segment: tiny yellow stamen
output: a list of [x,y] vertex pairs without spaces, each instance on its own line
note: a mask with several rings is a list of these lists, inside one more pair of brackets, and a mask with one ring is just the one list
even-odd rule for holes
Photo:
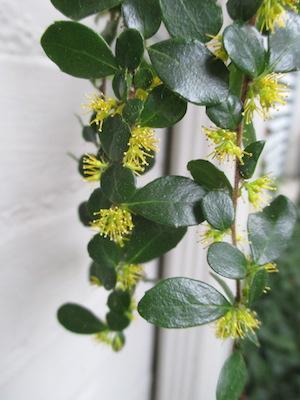
[[117,272],[117,279],[120,284],[120,288],[123,290],[131,289],[136,285],[139,280],[143,279],[144,275],[144,267],[140,265],[132,264],[125,264],[120,266]]
[[228,61],[228,54],[227,54],[223,45],[222,36],[223,35],[219,34],[215,36],[208,34],[205,35],[212,39],[209,43],[206,44],[206,45],[209,49],[211,46],[211,51],[216,57],[216,58],[220,59],[224,62]]
[[274,33],[276,23],[280,27],[285,27],[286,21],[288,18],[287,13],[285,8],[286,6],[290,7],[293,11],[297,13],[298,11],[296,6],[299,0],[264,0],[261,5],[257,12],[257,19],[262,21],[260,30],[261,32],[265,29]]
[[248,193],[248,198],[249,202],[253,205],[255,209],[260,209],[265,205],[269,205],[267,198],[271,199],[271,196],[270,196],[263,191],[266,190],[272,191],[276,190],[276,187],[272,186],[269,185],[274,182],[275,178],[271,178],[269,177],[270,173],[269,173],[254,181],[245,183],[244,186],[246,189]]
[[101,92],[100,96],[95,93],[93,93],[94,98],[90,97],[91,96],[86,95],[87,99],[92,103],[88,104],[82,104],[82,108],[84,109],[88,109],[87,113],[93,112],[97,113],[94,119],[90,122],[90,126],[94,123],[96,123],[99,127],[99,131],[101,131],[102,130],[103,120],[109,116],[111,115],[111,111],[117,107],[117,102],[113,99],[106,96],[102,93]]
[[83,159],[83,171],[86,176],[87,174],[87,177],[83,179],[84,182],[89,181],[89,182],[94,181],[99,181],[104,170],[108,167],[109,163],[106,163],[104,159],[102,157],[99,161],[94,155],[87,153],[86,153],[84,158]]
[[224,237],[231,232],[230,229],[229,229],[225,231],[220,231],[214,228],[208,224],[203,225],[206,226],[208,229],[204,231],[204,232],[200,234],[200,240],[197,242],[203,244],[207,244],[209,245],[215,242],[219,242],[223,241]]

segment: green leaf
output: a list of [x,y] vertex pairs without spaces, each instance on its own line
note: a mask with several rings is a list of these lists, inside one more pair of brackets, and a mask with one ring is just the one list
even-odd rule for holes
[[143,35],[145,39],[152,37],[157,31],[161,23],[161,12],[158,0],[149,0],[142,2],[139,0],[125,0],[122,6],[122,10],[125,24],[129,28],[133,28],[139,31]]
[[201,206],[204,217],[207,221],[212,227],[221,231],[225,231],[232,226],[234,219],[234,208],[232,200],[230,196],[226,192],[219,190],[213,190],[204,196],[201,202]]
[[227,5],[226,3],[228,13],[233,20],[241,20],[246,22],[247,21],[254,15],[260,6],[262,4],[263,0],[228,0]]
[[300,69],[300,16],[288,11],[284,29],[277,25],[275,28],[275,33],[270,35],[268,40],[269,46],[269,60],[268,64],[271,72],[282,73],[293,71]]
[[105,41],[91,29],[79,23],[66,21],[60,21],[53,24],[46,30],[41,39],[41,44],[46,54],[62,71],[79,78],[93,79],[105,77],[114,73],[118,70],[113,54]]
[[201,185],[208,191],[215,189],[222,189],[226,191],[232,196],[232,187],[229,181],[224,173],[216,167],[210,162],[206,160],[200,160],[194,160],[189,162],[187,166],[188,169],[191,173],[194,179],[197,183]]
[[214,106],[210,106],[206,108],[206,113],[213,123],[219,127],[224,129],[235,130],[243,118],[242,114],[243,108],[243,104],[238,96],[233,94],[229,94],[225,100],[218,104]]
[[227,298],[231,304],[234,304],[235,300],[235,297],[232,291],[224,280],[218,275],[212,272],[210,272],[210,274],[222,288],[223,289],[225,294],[226,294]]
[[95,262],[94,261],[91,265],[89,273],[90,280],[93,284],[93,278],[96,278],[103,286],[106,290],[110,290],[114,288],[115,286],[117,281],[117,277],[115,269],[110,265],[108,266],[104,264],[100,265]]
[[219,318],[227,312],[231,306],[221,293],[208,284],[198,281],[186,278],[171,278],[161,282],[145,293],[138,305],[138,311],[143,318],[155,325],[166,328],[186,328],[205,324],[213,321]]
[[106,118],[103,123],[102,130],[99,134],[100,139],[102,147],[105,152],[111,161],[118,161],[122,160],[124,156],[124,152],[128,150],[128,143],[131,136],[129,127],[127,123],[123,121],[121,116],[118,114],[114,116]]
[[121,315],[112,311],[110,311],[110,312],[106,314],[106,318],[108,326],[109,326],[110,330],[115,331],[121,331],[125,329],[130,323],[130,319],[125,315]]
[[258,265],[264,265],[277,259],[288,243],[292,234],[297,215],[296,210],[291,201],[284,196],[280,195],[272,201],[271,205],[264,208],[262,212],[250,214],[248,220],[248,227],[250,246],[254,261]]
[[125,250],[126,254],[125,259],[127,263],[135,263],[135,264],[147,262],[161,256],[176,246],[186,233],[186,228],[173,228],[150,221],[140,216],[136,216],[134,219],[134,228],[130,237],[130,239],[125,245]]
[[114,7],[120,4],[123,0],[51,0],[51,2],[55,8],[56,8],[66,16],[70,18],[75,20],[79,20],[93,14],[95,14]]
[[120,164],[113,164],[102,174],[101,181],[101,185],[103,192],[109,199],[113,203],[120,204],[125,202],[131,198],[136,190],[135,182],[136,182],[135,176],[133,172],[129,169],[124,167]]
[[217,385],[216,398],[218,400],[238,400],[243,391],[247,381],[247,370],[245,362],[240,352],[235,350],[226,361],[221,371],[218,381]]
[[250,155],[252,156],[246,155],[243,156],[243,160],[244,164],[239,166],[240,172],[244,179],[250,179],[253,175],[255,171],[258,160],[263,149],[265,144],[265,141],[257,141],[250,144],[250,145],[245,148],[245,151],[253,155]]
[[136,193],[127,204],[130,209],[146,218],[155,222],[175,227],[181,227],[200,224],[203,220],[199,201],[205,193],[205,189],[193,181],[184,177],[171,175],[158,178],[137,191]]
[[225,29],[223,36],[223,43],[226,51],[234,64],[245,74],[253,78],[261,74],[265,68],[265,54],[263,38],[257,30],[257,29],[249,25],[239,23],[235,23]]
[[241,97],[241,94],[243,83],[244,74],[231,62],[228,68],[230,72],[229,79],[229,85],[230,91],[236,95],[236,96]]
[[121,100],[126,101],[127,98],[130,92],[131,82],[132,80],[126,69],[125,69],[116,73],[113,79],[112,84],[113,89],[115,94],[117,98]]
[[97,141],[96,137],[97,131],[95,131],[94,127],[90,126],[84,126],[82,131],[82,135],[85,141],[95,143],[93,144],[97,145]]
[[78,210],[79,218],[83,225],[86,226],[90,226],[90,222],[92,222],[93,218],[88,211],[87,206],[87,202],[83,202],[79,205]]
[[101,33],[102,38],[109,44],[107,45],[111,45],[114,40],[116,36],[117,31],[119,22],[119,18],[115,19],[110,19],[106,22],[106,26],[105,27]]
[[212,244],[209,248],[207,255],[207,259],[208,263],[213,270],[217,273],[227,278],[234,279],[241,279],[245,278],[246,274],[247,261],[243,253],[238,249],[234,246],[228,243],[224,242],[218,242]]
[[96,218],[95,217],[94,213],[95,213],[102,209],[106,209],[110,208],[111,204],[111,203],[103,193],[102,188],[98,188],[93,191],[87,203],[87,209],[90,216],[92,220]]
[[94,334],[107,329],[107,326],[100,320],[90,311],[84,307],[77,304],[70,303],[66,303],[59,308],[57,313],[57,317],[60,323],[67,329],[75,333],[84,334]]
[[258,269],[254,274],[251,280],[249,291],[248,299],[250,304],[252,303],[260,297],[264,291],[265,288],[268,282],[268,272],[263,267],[262,269]]
[[134,84],[138,87],[144,90],[148,89],[151,85],[153,81],[153,74],[150,68],[140,68],[136,73],[134,77]]
[[120,289],[117,289],[112,292],[109,296],[107,302],[107,304],[110,310],[118,314],[124,314],[129,308],[131,304],[131,297],[129,292],[128,291],[124,291]]
[[109,239],[99,235],[100,234],[96,234],[91,240],[88,245],[88,251],[90,256],[95,262],[101,266],[104,266],[113,268],[117,266],[121,260],[122,255],[120,247],[114,242]]
[[243,124],[243,130],[244,128],[243,135],[243,142],[244,146],[247,146],[256,141],[256,133],[252,121],[248,124]]
[[163,128],[171,126],[175,124],[182,119],[186,112],[187,108],[187,103],[181,99],[163,85],[159,85],[151,91],[145,103],[144,108],[141,114],[140,118],[140,122],[141,126],[145,126],[157,128]]
[[125,105],[122,112],[122,115],[125,121],[130,125],[132,125],[136,123],[139,118],[140,115],[144,106],[144,102],[137,98],[133,98],[135,99],[129,99]]
[[137,30],[133,29],[127,29],[117,38],[116,45],[116,59],[119,65],[123,68],[128,68],[129,70],[133,70],[139,66],[142,60],[144,52],[144,46],[143,39],[141,35]]
[[172,37],[181,37],[187,39],[197,39],[204,43],[212,39],[207,34],[214,36],[218,33],[222,26],[223,20],[221,7],[217,5],[214,1],[208,0],[199,0],[195,1],[187,0],[173,0],[171,4],[170,4],[169,0],[160,0],[164,24]]
[[196,40],[191,41],[180,38],[175,38],[160,42],[155,44],[148,49],[153,66],[159,77],[170,89],[188,101],[198,104],[205,105],[213,105],[221,102],[228,94],[228,71],[225,65],[221,61],[216,59],[203,43]]

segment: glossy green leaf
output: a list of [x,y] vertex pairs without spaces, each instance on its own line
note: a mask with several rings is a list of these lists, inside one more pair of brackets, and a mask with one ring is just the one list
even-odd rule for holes
[[252,154],[253,155],[245,155],[243,156],[243,160],[244,164],[239,166],[240,171],[242,176],[246,179],[250,179],[253,175],[255,171],[258,160],[263,149],[265,144],[265,141],[256,141],[245,148],[245,152]]
[[79,205],[78,210],[79,218],[83,225],[88,226],[90,226],[90,222],[92,222],[93,218],[90,214],[87,208],[87,202],[83,202]]
[[106,290],[110,290],[114,288],[116,285],[117,279],[117,275],[115,270],[116,269],[111,266],[113,265],[98,264],[95,262],[93,262],[90,268],[89,275],[91,283],[95,282],[95,279],[99,281],[103,286]]
[[246,147],[257,140],[256,137],[256,132],[253,124],[252,121],[248,124],[243,123],[243,143],[245,147]]
[[113,268],[117,266],[121,260],[122,255],[120,247],[114,242],[109,239],[99,235],[100,234],[96,234],[91,240],[88,245],[88,251],[90,256],[95,262],[101,266],[111,267]]
[[110,49],[105,41],[91,29],[79,23],[67,21],[56,22],[47,29],[41,39],[41,44],[48,57],[64,72],[76,77],[90,79],[102,78],[115,73],[118,70],[115,59]]
[[60,323],[67,329],[75,333],[84,334],[94,334],[107,329],[107,326],[100,320],[90,311],[84,307],[77,304],[70,303],[66,303],[59,308],[57,313],[57,317]]
[[204,217],[207,221],[212,227],[221,231],[224,231],[232,226],[235,216],[233,203],[231,197],[225,192],[221,190],[213,190],[204,196],[201,202],[201,206]]
[[194,160],[189,162],[187,166],[188,169],[191,173],[194,179],[197,183],[201,185],[208,191],[215,189],[222,189],[226,191],[231,195],[232,193],[232,188],[231,184],[224,173],[215,166],[207,160],[201,160]]
[[75,20],[79,20],[93,14],[95,14],[114,7],[120,4],[123,0],[51,0],[51,2],[55,8],[56,8],[66,16],[70,18]]
[[187,108],[187,103],[181,99],[163,85],[159,85],[152,90],[147,98],[142,112],[140,118],[140,122],[141,126],[145,126],[157,128],[163,128],[171,126],[175,124],[182,119],[186,112]]
[[111,204],[111,203],[108,199],[104,194],[101,188],[98,188],[93,191],[87,203],[87,209],[89,213],[92,220],[96,218],[94,214],[95,213],[102,209],[106,209],[110,208]]
[[153,74],[150,68],[140,68],[136,73],[134,77],[134,84],[138,87],[144,90],[148,89],[151,85],[153,81]]
[[191,41],[180,38],[175,38],[160,42],[155,44],[148,49],[153,66],[159,77],[170,89],[188,101],[198,104],[205,105],[213,105],[221,102],[228,94],[228,71],[225,65],[221,61],[216,59],[203,43],[196,40]]
[[186,233],[186,228],[173,228],[150,221],[140,216],[136,216],[134,219],[134,228],[130,236],[130,240],[125,244],[125,249],[126,255],[125,259],[127,263],[135,263],[135,264],[147,262],[161,256],[176,246]]
[[106,314],[106,320],[110,330],[115,331],[121,331],[125,329],[130,323],[130,319],[125,315],[121,315],[112,311],[110,311],[110,312]]
[[229,84],[230,92],[231,92],[236,95],[236,96],[241,97],[242,86],[243,84],[244,74],[231,62],[228,68],[230,72],[229,79]]
[[243,391],[247,381],[247,370],[245,362],[240,352],[235,350],[226,361],[222,368],[218,381],[217,385],[216,398],[218,400],[239,400],[240,396]]
[[217,273],[227,278],[234,279],[241,279],[245,278],[246,274],[247,261],[243,253],[236,247],[228,243],[224,242],[213,243],[208,249],[207,258],[208,263],[213,270]]
[[131,135],[130,133],[130,129],[127,123],[123,121],[121,116],[118,114],[114,116],[106,118],[103,123],[102,130],[99,134],[100,139],[102,147],[105,152],[111,161],[118,161],[122,160],[124,156],[124,152],[128,150],[128,143]]
[[159,4],[159,0],[149,0],[142,2],[139,0],[125,0],[122,6],[122,10],[125,23],[128,28],[133,28],[139,31],[143,35],[145,39],[152,37],[157,31],[161,23],[161,12]]
[[112,292],[109,296],[107,302],[107,304],[110,310],[118,314],[124,314],[129,308],[131,304],[131,297],[129,292],[128,291],[124,291],[120,289],[117,289]]
[[264,208],[262,212],[250,214],[248,218],[248,227],[250,246],[254,261],[257,265],[264,265],[277,259],[288,243],[292,234],[297,215],[295,207],[289,199],[282,195],[280,195],[272,201],[270,206]]
[[127,29],[117,38],[116,45],[116,59],[119,65],[123,68],[128,68],[129,70],[133,70],[139,66],[142,60],[143,55],[144,51],[144,46],[143,39],[141,35],[137,30],[133,29]]
[[117,98],[121,100],[126,101],[127,98],[129,94],[131,86],[131,82],[132,80],[126,69],[125,69],[116,73],[113,79],[112,84],[113,89],[115,94]]
[[138,311],[143,318],[155,325],[166,328],[185,328],[205,324],[213,321],[219,318],[227,312],[231,306],[224,296],[211,286],[205,283],[196,280],[185,278],[171,278],[161,282],[145,293],[138,305]]
[[243,104],[240,99],[240,98],[233,94],[229,94],[226,99],[222,102],[214,106],[207,107],[206,113],[211,120],[213,122],[219,127],[224,129],[235,130],[243,118],[242,114],[243,108]]
[[228,13],[233,20],[241,20],[246,22],[247,21],[254,15],[260,6],[262,4],[263,0],[228,0],[227,5],[226,3]]
[[278,73],[294,71],[300,69],[300,16],[294,13],[289,12],[285,21],[285,25],[284,29],[278,26],[275,27],[275,33],[270,35],[268,40],[269,46],[269,61],[268,63],[270,71]]
[[137,191],[136,193],[127,204],[130,209],[140,215],[155,222],[175,227],[181,227],[185,226],[196,225],[203,221],[200,205],[200,199],[204,196],[205,192],[202,186],[189,179],[184,177],[171,175],[158,178]]
[[268,272],[264,268],[262,269],[258,269],[254,274],[251,280],[249,291],[248,299],[250,304],[259,298],[263,293],[268,282]]
[[125,105],[122,112],[122,115],[125,121],[130,125],[132,125],[136,123],[139,118],[140,115],[144,106],[144,102],[137,98],[133,98],[135,99],[129,99]]
[[176,37],[181,37],[187,39],[197,39],[204,43],[212,39],[208,37],[208,34],[215,36],[218,33],[222,26],[223,21],[221,7],[217,5],[214,1],[208,0],[199,0],[195,1],[187,0],[172,0],[171,5],[169,0],[160,0],[162,12],[163,20],[171,36]]
[[226,51],[234,64],[245,74],[253,78],[261,74],[265,68],[265,52],[263,38],[257,30],[252,26],[239,23],[236,23],[226,28],[223,35],[223,43]]
[[114,203],[120,204],[125,202],[131,198],[136,190],[135,182],[136,182],[135,176],[132,170],[124,167],[120,164],[113,164],[102,174],[101,181],[101,186],[104,193],[111,202]]

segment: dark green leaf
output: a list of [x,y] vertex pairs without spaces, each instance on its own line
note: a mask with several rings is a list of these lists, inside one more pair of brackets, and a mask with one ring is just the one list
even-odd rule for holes
[[133,195],[136,189],[135,182],[136,181],[134,173],[129,169],[124,167],[120,164],[113,164],[102,174],[101,181],[101,186],[104,193],[109,199],[113,203],[121,204],[125,202],[130,199]]
[[228,0],[227,5],[227,9],[230,16],[233,20],[237,20],[248,21],[256,12],[260,6],[262,4],[263,0]]
[[82,202],[79,206],[78,210],[79,218],[83,225],[88,226],[90,226],[90,221],[91,223],[94,218],[89,214],[87,207],[87,202]]
[[229,72],[230,70],[229,81],[229,85],[230,91],[236,95],[236,96],[241,97],[241,93],[243,84],[244,74],[232,63],[228,66]]
[[88,245],[88,251],[90,256],[95,262],[101,266],[112,267],[112,268],[116,267],[119,263],[121,259],[122,255],[120,247],[114,242],[107,238],[102,237],[97,233],[91,240]]
[[204,105],[211,105],[219,103],[228,95],[228,71],[225,65],[220,60],[216,60],[212,54],[203,43],[196,41],[191,41],[180,38],[176,38],[157,43],[149,48],[149,53],[153,66],[161,80],[173,91],[192,103]]
[[186,278],[171,278],[161,282],[151,289],[147,291],[138,305],[138,313],[149,322],[160,327],[171,328],[185,328],[205,324],[213,321],[219,318],[227,312],[231,306],[225,298],[218,291],[208,284],[198,281]]
[[95,131],[94,127],[90,126],[84,126],[83,128],[82,135],[85,141],[86,140],[87,142],[91,142],[97,145],[97,141],[96,136],[97,132]]
[[207,255],[207,259],[208,263],[213,270],[217,273],[227,278],[234,279],[241,279],[245,278],[246,274],[247,261],[243,253],[238,249],[234,246],[228,243],[224,242],[219,242],[217,243],[213,243],[209,248]]
[[240,352],[235,350],[226,361],[222,369],[218,380],[216,396],[217,400],[238,400],[243,391],[246,384],[247,378],[247,371],[245,362]]
[[143,56],[144,50],[144,46],[143,39],[141,35],[137,30],[133,29],[127,29],[117,38],[116,47],[116,59],[119,64],[122,68],[128,68],[129,70],[133,70],[139,66],[141,62]]
[[210,162],[206,160],[193,160],[188,163],[187,167],[196,182],[204,187],[208,191],[215,189],[222,189],[226,191],[231,195],[232,193],[232,187],[229,181],[224,173],[216,167]]
[[265,144],[265,141],[258,141],[252,143],[248,146],[245,149],[245,151],[253,155],[250,155],[252,156],[246,155],[243,156],[243,160],[244,164],[239,166],[241,174],[245,179],[249,179],[253,176],[258,161]]
[[106,290],[110,290],[114,288],[116,284],[117,280],[117,277],[115,269],[110,265],[111,266],[107,266],[104,264],[100,265],[94,262],[93,261],[90,268],[89,275],[91,283],[93,283],[95,279],[99,281],[103,286]]
[[110,312],[106,314],[106,318],[108,326],[109,326],[110,330],[115,331],[121,331],[125,329],[130,323],[130,319],[125,315],[121,315],[111,311]]
[[234,64],[243,72],[247,75],[253,78],[259,75],[264,71],[265,65],[265,54],[263,38],[257,30],[252,26],[239,23],[236,23],[226,28],[223,35],[223,43],[226,51]]
[[126,122],[130,125],[131,125],[135,124],[137,120],[138,120],[144,106],[144,102],[137,98],[133,98],[135,99],[129,99],[125,105],[122,112],[123,117]]
[[187,103],[181,99],[163,85],[159,85],[151,91],[145,103],[144,108],[141,114],[140,118],[141,126],[145,126],[157,128],[161,128],[168,127],[175,124],[182,119],[186,112],[187,107]]
[[125,259],[127,263],[144,263],[161,256],[176,246],[183,237],[186,232],[186,228],[173,228],[150,221],[140,216],[136,216],[134,219],[134,229],[131,234],[130,239],[125,245],[126,257]]
[[229,94],[226,99],[222,102],[214,106],[207,107],[206,113],[211,120],[213,122],[219,127],[224,129],[235,130],[241,121],[242,119],[243,104],[238,96],[233,94]]
[[204,196],[201,202],[201,206],[204,217],[207,221],[212,227],[221,231],[225,231],[226,229],[230,228],[234,220],[234,208],[232,200],[230,196],[226,192],[219,190],[213,190]]
[[159,0],[149,0],[142,2],[139,0],[125,0],[122,5],[122,9],[125,23],[128,28],[133,28],[139,31],[143,35],[146,40],[155,34],[159,27],[161,22],[161,13],[159,4]]
[[113,54],[105,41],[91,29],[79,23],[66,21],[56,22],[47,29],[41,39],[41,43],[44,50],[47,55],[62,71],[79,78],[94,79],[109,76],[118,70]]
[[57,317],[60,323],[67,329],[75,333],[84,334],[94,334],[107,329],[107,326],[100,320],[90,311],[84,307],[77,304],[70,303],[66,303],[59,308],[57,313]]
[[131,297],[129,292],[118,289],[112,292],[109,296],[107,302],[107,304],[110,310],[118,314],[123,314],[129,309],[131,302]]
[[175,227],[181,227],[199,224],[203,219],[199,202],[205,193],[205,191],[202,186],[187,178],[179,176],[164,176],[153,181],[137,191],[136,193],[127,204],[130,209],[146,218],[155,222]]
[[181,37],[187,39],[197,39],[204,43],[212,39],[208,38],[208,34],[215,36],[218,33],[222,26],[223,21],[221,7],[217,5],[214,1],[208,0],[199,0],[195,1],[187,0],[172,0],[171,5],[169,0],[160,0],[163,18],[163,20],[171,36],[176,37]]
[[129,75],[126,69],[118,72],[115,75],[112,82],[112,86],[115,94],[117,98],[125,102],[129,94],[131,85],[131,79],[132,81],[130,74]]
[[280,195],[272,201],[271,205],[264,208],[262,212],[250,214],[248,220],[248,228],[250,245],[254,261],[259,265],[264,265],[277,259],[288,243],[293,231],[294,226],[296,219],[296,211],[294,206],[291,201],[284,196]]
[[110,208],[111,204],[111,203],[103,193],[102,188],[98,188],[93,191],[87,203],[87,209],[92,220],[95,219],[95,213],[101,210],[102,209],[106,209]]
[[289,12],[285,21],[285,27],[283,28],[276,26],[274,34],[269,35],[269,62],[268,64],[271,71],[277,73],[294,71],[300,69],[300,16],[294,13]]
[[248,299],[250,304],[259,298],[262,294],[268,282],[268,272],[263,267],[262,269],[258,269],[254,274],[251,280]]
[[150,68],[140,68],[136,73],[134,77],[134,84],[138,87],[144,90],[148,89],[151,85],[153,81],[153,74]]
[[235,300],[235,297],[232,291],[224,280],[218,275],[212,272],[210,272],[210,274],[222,288],[227,297],[231,304],[234,304]]
[[244,128],[243,135],[243,142],[244,146],[247,146],[256,141],[256,133],[252,121],[248,124],[243,123],[243,130]]
[[128,148],[128,144],[130,137],[130,129],[127,123],[123,121],[121,116],[118,114],[114,116],[106,118],[103,123],[102,130],[99,134],[100,139],[102,147],[105,152],[111,161],[120,161],[124,157],[124,153]]
[[51,2],[54,6],[56,8],[66,16],[70,18],[75,20],[79,20],[93,14],[95,14],[114,7],[120,4],[123,0],[51,0]]

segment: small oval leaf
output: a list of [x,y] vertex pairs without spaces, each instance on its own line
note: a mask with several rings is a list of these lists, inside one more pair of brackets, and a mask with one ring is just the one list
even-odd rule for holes
[[228,0],[227,5],[226,3],[228,13],[233,20],[241,20],[246,22],[247,21],[254,15],[260,6],[262,4],[263,0]]
[[143,39],[141,35],[137,30],[133,29],[127,29],[117,38],[116,45],[116,59],[119,65],[123,68],[128,68],[129,70],[133,70],[139,66],[141,62],[143,56],[144,50],[144,46]]
[[214,123],[219,127],[224,129],[235,130],[243,118],[242,114],[243,108],[243,104],[238,96],[233,94],[229,94],[226,99],[222,102],[214,106],[207,107],[206,112],[207,115],[211,120]]
[[221,231],[225,231],[226,229],[230,228],[234,220],[234,216],[235,216],[233,203],[231,198],[228,194],[223,191],[219,190],[213,190],[204,196],[201,202],[201,206],[204,217],[207,221],[212,227]]
[[99,281],[103,286],[106,290],[112,290],[115,286],[117,281],[117,277],[115,269],[111,265],[107,266],[108,265],[102,264],[100,265],[95,262],[94,261],[91,265],[89,273],[90,281],[91,283],[95,283],[95,279]]
[[245,154],[243,157],[243,165],[239,165],[240,172],[244,179],[250,179],[253,175],[255,171],[257,163],[265,145],[265,141],[257,141],[250,144],[250,145],[245,148],[245,152],[252,154],[250,155]]
[[136,180],[134,173],[129,169],[124,167],[120,164],[113,164],[102,174],[101,181],[101,185],[103,192],[112,203],[120,204],[125,202],[131,198],[136,190],[135,184]]
[[95,262],[101,266],[104,266],[113,268],[117,266],[121,260],[122,255],[120,247],[114,242],[97,234],[91,239],[88,245],[88,251],[90,256]]
[[123,0],[51,0],[51,2],[55,8],[56,8],[66,16],[75,20],[79,20],[93,14],[95,14],[114,7],[120,4]]
[[264,291],[266,286],[267,286],[268,280],[268,272],[263,267],[262,269],[258,269],[254,274],[251,280],[249,291],[248,299],[250,304],[252,303],[260,297]]

